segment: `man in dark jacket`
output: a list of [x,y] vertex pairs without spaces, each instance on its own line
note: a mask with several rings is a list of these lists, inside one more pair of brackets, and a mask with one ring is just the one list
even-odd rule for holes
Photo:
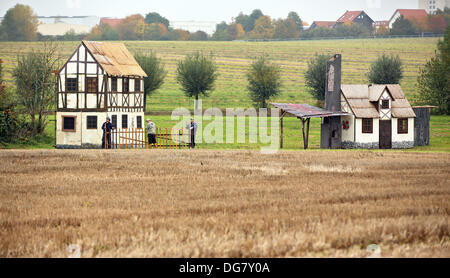
[[[113,128],[113,126],[111,122],[109,117],[107,117],[105,123],[103,123],[102,128],[103,132],[102,141],[102,148],[106,149],[106,148],[110,149],[111,147],[111,131]],[[106,138],[106,142],[105,140]]]
[[189,144],[190,148],[195,148],[195,137],[197,129],[197,123],[195,123],[193,118],[191,118],[191,122],[186,125],[186,129],[188,129],[189,133]]

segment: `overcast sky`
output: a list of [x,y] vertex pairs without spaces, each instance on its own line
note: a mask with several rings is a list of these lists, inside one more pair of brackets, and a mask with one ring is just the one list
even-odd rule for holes
[[157,12],[172,21],[188,20],[203,21],[229,21],[241,12],[249,15],[253,9],[260,8],[264,14],[269,15],[273,18],[285,18],[290,11],[296,11],[302,19],[310,24],[314,20],[336,21],[346,10],[365,10],[373,20],[388,20],[397,8],[418,8],[418,0],[289,0],[222,0],[218,1],[210,0],[94,0],[0,0],[0,16],[4,15],[7,10],[18,3],[30,5],[38,16],[53,16],[57,15],[64,16],[94,15],[102,17],[124,17],[131,14],[140,13],[144,15],[149,12]]

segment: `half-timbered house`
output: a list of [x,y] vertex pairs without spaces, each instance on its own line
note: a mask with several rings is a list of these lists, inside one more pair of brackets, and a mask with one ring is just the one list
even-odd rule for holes
[[123,43],[83,41],[57,74],[56,95],[57,106],[56,119],[56,148],[89,148],[101,146],[103,133],[101,126],[108,116],[115,128],[144,128],[144,83],[143,78],[147,76]]

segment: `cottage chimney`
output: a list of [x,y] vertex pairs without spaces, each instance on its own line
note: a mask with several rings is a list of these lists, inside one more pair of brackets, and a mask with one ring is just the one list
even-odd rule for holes
[[340,102],[341,78],[341,62],[342,58],[341,54],[336,54],[327,61],[326,76],[326,80],[325,103],[325,109],[332,111],[341,111]]

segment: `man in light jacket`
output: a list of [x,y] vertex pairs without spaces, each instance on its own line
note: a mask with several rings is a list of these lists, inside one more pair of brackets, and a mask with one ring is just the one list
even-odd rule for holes
[[156,144],[156,127],[155,123],[150,120],[152,119],[147,119],[147,126],[146,126],[148,138],[148,144]]

